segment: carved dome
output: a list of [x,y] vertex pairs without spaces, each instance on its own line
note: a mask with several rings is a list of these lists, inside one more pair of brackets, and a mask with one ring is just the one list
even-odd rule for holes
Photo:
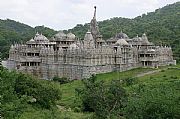
[[118,41],[114,44],[117,46],[120,46],[129,45],[125,39],[121,39],[117,40]]
[[63,31],[59,31],[58,33],[53,36],[57,39],[62,39],[66,37],[67,36]]
[[85,40],[89,40],[89,41],[93,40],[93,37],[90,31],[89,31],[87,32],[86,33],[84,39]]
[[87,31],[89,32],[86,32],[83,42],[84,44],[84,48],[88,48],[87,49],[91,48],[95,48],[95,43],[92,35],[91,32]]
[[71,32],[67,34],[67,38],[71,39],[75,39],[76,36],[72,33]]
[[141,42],[142,40],[142,38],[137,35],[137,36],[133,38],[133,41],[137,42]]
[[28,41],[33,42],[34,42],[34,39],[33,38]]
[[121,32],[117,34],[116,33],[116,38],[121,39],[128,39],[129,38],[125,33]]
[[145,45],[150,45],[150,42],[149,42],[147,37],[145,33],[142,35],[142,44]]
[[43,42],[49,42],[49,41],[44,35],[40,34],[40,35],[37,33],[34,38],[34,41]]

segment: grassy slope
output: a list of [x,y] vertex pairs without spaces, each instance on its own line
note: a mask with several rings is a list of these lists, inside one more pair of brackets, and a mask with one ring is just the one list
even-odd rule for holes
[[[76,96],[75,91],[76,88],[79,88],[83,86],[81,80],[76,80],[78,81],[75,81],[71,83],[65,84],[61,86],[61,89],[63,93],[62,94],[62,98],[60,102],[61,102],[60,105],[62,105],[73,108],[75,106],[74,101],[76,97],[74,96]],[[138,74],[149,71],[153,70],[157,70],[156,69],[146,68],[136,68],[138,69],[133,69],[128,71],[122,72],[118,73],[120,72],[113,72],[102,74],[98,74],[97,77],[98,80],[103,80],[107,82],[108,82],[114,79],[118,79],[132,77],[136,76]]]
[[[169,83],[167,82],[171,82],[174,80],[179,80],[180,78],[180,69],[172,68],[171,68],[172,67],[175,67],[180,68],[180,65],[176,65],[178,66],[172,66],[170,67],[170,68],[166,67],[160,67],[159,69],[167,69],[156,73],[155,73],[147,75],[137,78],[136,84],[132,85],[135,86],[141,83],[145,83],[149,85],[158,85],[161,83],[165,84],[165,85]],[[79,102],[76,101],[76,96],[75,89],[83,86],[81,81],[79,80],[78,80],[71,83],[65,84],[61,86],[61,89],[63,93],[62,98],[62,100],[57,103],[67,108],[71,108],[72,110],[79,105]],[[119,72],[114,72],[102,74],[98,74],[97,77],[98,80],[103,80],[108,83],[109,82],[114,79],[119,79],[131,77],[135,77],[138,73],[139,74],[150,71],[156,70],[158,69],[145,68],[136,68],[138,69],[133,69],[128,71],[117,73]],[[93,114],[86,113],[88,114],[82,113],[76,113],[72,111],[70,112],[65,111],[65,113],[71,117],[73,119],[77,119],[74,117],[83,118],[81,119],[88,117],[92,115]],[[127,91],[131,91],[131,87],[125,87],[129,90]],[[177,77],[177,79],[174,79],[174,77]]]
[[[43,119],[48,119],[53,117],[55,119],[81,119],[93,118],[93,113],[74,112],[75,108],[76,108],[81,104],[78,100],[76,96],[75,90],[76,88],[80,88],[83,86],[82,81],[78,80],[77,80],[70,83],[59,86],[59,84],[55,84],[54,86],[58,86],[61,91],[62,89],[62,98],[61,100],[57,102],[59,109],[51,110],[42,110],[30,108],[26,112],[21,115],[20,119],[32,119],[36,118]],[[176,65],[178,66],[171,66],[170,68],[166,67],[160,67],[159,69],[167,69],[162,71],[155,73],[136,78],[136,83],[131,86],[127,87],[125,87],[129,93],[131,92],[133,87],[138,85],[139,84],[145,84],[150,86],[154,85],[159,86],[157,85],[172,86],[174,81],[179,81],[180,79],[180,65]],[[138,74],[141,74],[150,71],[158,70],[158,69],[146,68],[136,68],[138,69],[133,69],[128,71],[122,72],[114,72],[102,74],[98,74],[97,77],[98,81],[103,80],[107,83],[114,79],[121,79],[130,77],[134,77]],[[172,67],[176,67],[177,68],[172,68]],[[174,93],[178,94],[177,92]]]
[[147,75],[138,78],[138,84],[143,83],[150,85],[165,85],[174,84],[172,83],[180,80],[180,65],[177,65],[175,69],[175,67],[169,67],[168,69],[160,71],[160,72]]

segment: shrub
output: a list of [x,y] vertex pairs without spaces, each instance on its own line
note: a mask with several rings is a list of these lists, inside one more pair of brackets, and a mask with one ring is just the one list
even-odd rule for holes
[[20,96],[23,95],[32,96],[36,101],[35,105],[36,104],[37,104],[44,108],[50,108],[51,104],[55,104],[55,101],[60,99],[61,95],[60,91],[53,86],[49,81],[43,81],[35,79],[32,78],[23,74],[19,74],[15,82],[15,89],[16,93]]
[[83,104],[83,111],[89,111],[92,112],[93,110],[98,118],[120,118],[122,115],[122,107],[123,109],[126,104],[127,96],[125,89],[121,87],[121,81],[119,80],[113,81],[108,85],[101,81],[99,82],[95,79],[97,78],[93,76],[91,78],[83,80],[84,88],[85,89],[79,90],[75,90],[80,94]]
[[166,75],[163,75],[163,77],[166,77]]
[[124,85],[125,84],[127,86],[133,85],[135,82],[136,78],[124,78],[126,79],[122,79]]
[[53,78],[53,81],[59,82],[61,84],[65,84],[70,82],[71,81],[67,78],[65,77],[60,78],[56,76]]
[[81,108],[79,107],[75,107],[74,110],[74,112],[81,112]]

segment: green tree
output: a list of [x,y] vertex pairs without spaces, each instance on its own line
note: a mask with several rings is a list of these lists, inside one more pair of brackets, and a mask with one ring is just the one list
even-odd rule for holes
[[17,94],[31,96],[36,99],[37,104],[38,104],[43,107],[46,108],[50,108],[51,105],[56,103],[55,102],[55,101],[60,99],[61,96],[60,95],[61,93],[55,88],[54,87],[54,86],[47,82],[48,83],[43,83],[43,81],[39,81],[36,79],[34,79],[23,74],[19,74],[19,75],[16,80],[15,85],[15,90]]
[[96,79],[96,77],[92,76],[91,78],[83,80],[84,88],[83,90],[78,90],[78,92],[81,96],[83,106],[83,110],[86,111],[94,111],[97,117],[100,118],[106,118],[110,119],[111,118],[115,118],[119,119],[123,115],[122,110],[126,104],[127,96],[126,92],[121,86],[121,85],[120,81],[112,81],[111,84],[108,85],[101,81],[99,83]]
[[55,106],[55,102],[56,100],[60,100],[61,96],[61,93],[59,89],[55,85],[55,83],[48,81],[34,79],[30,76],[12,71],[11,72],[1,66],[0,67],[0,114],[2,117],[7,119],[18,118],[24,113],[27,112],[31,113],[32,110],[35,110],[42,111],[42,109],[48,110]]

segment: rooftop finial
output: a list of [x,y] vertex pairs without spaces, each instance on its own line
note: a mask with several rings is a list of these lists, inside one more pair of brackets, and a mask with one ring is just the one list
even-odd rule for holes
[[35,36],[37,36],[35,37],[39,36],[39,34],[37,31]]
[[94,6],[95,10],[94,13],[94,17],[92,18],[96,19],[96,6]]

